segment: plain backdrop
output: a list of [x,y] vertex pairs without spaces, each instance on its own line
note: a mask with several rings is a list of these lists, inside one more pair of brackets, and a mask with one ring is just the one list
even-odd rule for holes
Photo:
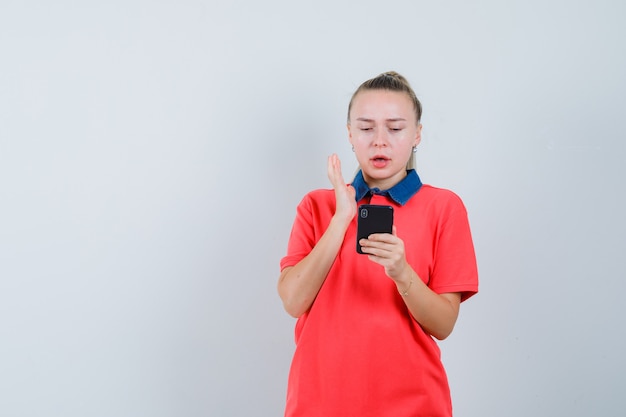
[[417,156],[422,181],[457,192],[468,208],[479,264],[481,293],[463,304],[455,332],[440,345],[450,380],[456,417],[622,416],[626,342],[624,313],[626,233],[625,185],[626,5],[621,1],[301,1],[273,0],[259,1],[27,1],[0,0],[0,416],[60,416],[282,416],[295,321],[284,312],[275,287],[297,203],[312,188],[328,188],[326,157],[335,151],[342,159],[347,182],[357,168],[345,132],[346,108],[352,92],[363,81],[389,69],[407,76],[424,106],[423,137]]

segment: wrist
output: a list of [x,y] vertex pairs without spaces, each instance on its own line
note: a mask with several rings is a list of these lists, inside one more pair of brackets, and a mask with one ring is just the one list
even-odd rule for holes
[[413,282],[413,278],[411,276],[408,286],[404,287],[397,286],[397,288],[400,294],[404,297],[408,296],[412,286]]
[[395,281],[398,292],[403,296],[408,296],[409,293],[414,283],[416,277],[411,268],[407,268],[407,274],[403,274],[403,278]]
[[344,232],[347,230],[352,220],[352,218],[348,218],[347,216],[342,216],[336,213],[335,214],[331,219],[329,226],[330,227],[334,227],[338,228]]

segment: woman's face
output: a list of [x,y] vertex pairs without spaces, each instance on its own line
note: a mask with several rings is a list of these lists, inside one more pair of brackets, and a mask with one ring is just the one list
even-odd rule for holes
[[392,187],[406,176],[406,165],[411,155],[413,147],[419,144],[421,137],[421,124],[418,124],[413,103],[407,94],[402,92],[383,90],[366,90],[357,94],[354,99],[350,113],[350,121],[348,125],[349,140],[352,145],[366,182],[372,188],[377,187],[384,190]]

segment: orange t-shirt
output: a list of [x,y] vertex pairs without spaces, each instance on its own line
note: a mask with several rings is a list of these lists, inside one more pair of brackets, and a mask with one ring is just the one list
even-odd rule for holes
[[[356,217],[346,232],[343,245],[317,296],[310,309],[298,319],[295,330],[296,347],[289,376],[285,417],[367,417],[452,416],[449,386],[437,343],[421,327],[411,315],[393,281],[386,276],[383,267],[368,260],[367,256],[356,253]],[[381,194],[365,198],[358,203],[390,205],[394,207],[394,221],[398,235],[404,242],[407,261],[426,284],[437,293],[461,292],[463,301],[478,292],[478,279],[475,255],[466,210],[460,198],[450,191],[425,185],[402,206]],[[325,231],[335,211],[334,191],[330,190],[316,190],[306,195],[299,205],[288,246],[288,253],[280,262],[281,269],[295,265],[309,253]]]

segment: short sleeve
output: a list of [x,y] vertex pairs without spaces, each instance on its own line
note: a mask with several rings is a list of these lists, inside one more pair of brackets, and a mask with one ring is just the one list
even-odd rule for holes
[[329,193],[325,190],[320,190],[310,193],[305,196],[298,205],[294,222],[291,231],[288,243],[286,256],[281,259],[280,264],[281,272],[285,267],[294,266],[310,253],[326,228],[334,210],[334,201],[329,201]]
[[451,192],[451,197],[442,213],[440,228],[437,233],[433,267],[429,283],[429,287],[438,293],[460,292],[462,296],[462,302],[478,292],[478,275],[476,259],[466,208],[459,197]]

